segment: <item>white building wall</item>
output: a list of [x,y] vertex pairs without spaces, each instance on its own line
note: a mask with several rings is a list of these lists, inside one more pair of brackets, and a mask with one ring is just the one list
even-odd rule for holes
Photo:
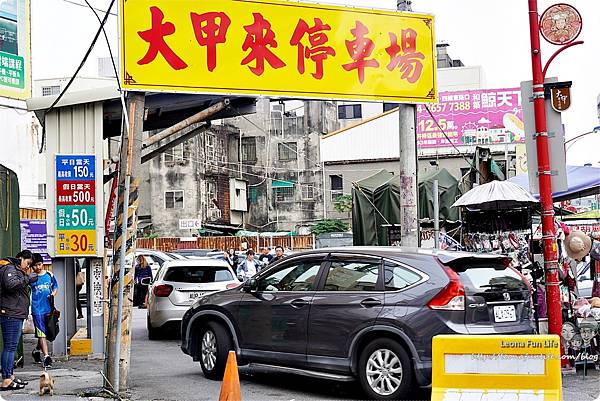
[[38,150],[42,132],[41,127],[33,114],[22,110],[5,108],[0,108],[0,131],[2,135],[2,149],[0,153],[0,163],[16,173],[19,181],[20,193],[20,208],[46,208],[46,199],[38,199],[38,184],[44,184],[46,180],[45,172],[46,158],[45,154],[39,154]]
[[[68,93],[73,92],[99,88],[111,87],[112,86],[117,87],[115,78],[91,77],[77,77],[70,86]],[[39,97],[43,95],[43,88],[45,87],[60,86],[60,90],[62,91],[70,80],[70,76],[66,78],[56,78],[42,79],[34,81],[33,90],[33,97]]]

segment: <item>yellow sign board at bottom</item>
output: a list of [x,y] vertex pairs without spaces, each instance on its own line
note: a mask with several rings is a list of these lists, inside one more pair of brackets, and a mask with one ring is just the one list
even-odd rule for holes
[[560,343],[559,337],[554,335],[490,336],[464,335],[434,336],[432,352],[433,361],[432,372],[432,401],[498,401],[502,400],[521,401],[562,401],[562,389]]
[[96,235],[96,230],[58,230],[56,233],[56,256],[67,256],[96,255],[97,250]]

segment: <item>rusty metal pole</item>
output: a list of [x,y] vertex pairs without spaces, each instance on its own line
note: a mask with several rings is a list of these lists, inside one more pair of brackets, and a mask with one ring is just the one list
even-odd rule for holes
[[545,276],[546,280],[546,299],[548,310],[549,334],[561,335],[562,323],[562,313],[558,271],[558,261],[552,192],[551,170],[548,143],[548,138],[544,89],[544,76],[542,67],[539,25],[539,18],[537,4],[537,0],[529,0],[529,15],[533,80],[533,94],[536,134],[539,185],[542,222]]

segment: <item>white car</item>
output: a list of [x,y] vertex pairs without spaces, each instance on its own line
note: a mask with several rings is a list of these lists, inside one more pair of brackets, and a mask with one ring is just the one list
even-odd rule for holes
[[[169,261],[164,263],[151,285],[148,296],[147,322],[148,338],[152,340],[159,338],[163,330],[171,326],[179,326],[184,314],[193,303],[202,296],[219,291],[238,287],[242,284],[236,277],[235,273],[228,263],[211,258],[193,259]],[[144,283],[148,284],[150,280],[146,279]]]

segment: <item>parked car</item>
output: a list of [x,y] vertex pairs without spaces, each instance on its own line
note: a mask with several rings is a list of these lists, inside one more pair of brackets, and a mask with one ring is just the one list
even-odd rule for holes
[[[182,317],[192,303],[201,297],[218,291],[235,288],[241,285],[232,269],[226,262],[209,258],[198,259],[177,260],[166,262],[160,270],[156,278],[151,284],[148,297],[147,324],[148,336],[150,340],[157,339],[165,329],[171,326],[180,326]],[[145,279],[144,283],[150,285],[150,279]]]
[[338,380],[359,380],[369,399],[401,399],[408,395],[413,384],[425,386],[431,383],[432,355],[432,337],[441,334],[524,334],[533,332],[530,286],[522,275],[508,266],[506,257],[428,250],[379,247],[349,247],[321,249],[293,255],[264,270],[238,288],[203,296],[184,314],[182,324],[182,350],[200,364],[206,378],[221,380],[229,350],[235,350],[240,365],[261,364],[276,366],[278,370]]

